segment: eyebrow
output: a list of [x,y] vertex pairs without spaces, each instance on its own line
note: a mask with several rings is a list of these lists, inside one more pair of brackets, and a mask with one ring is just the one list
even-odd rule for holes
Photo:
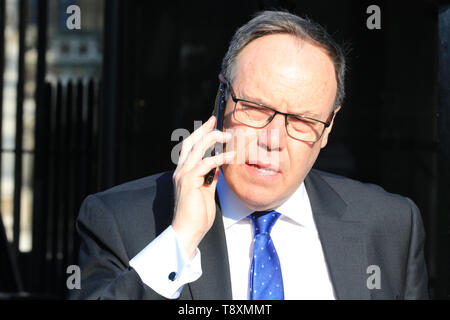
[[[275,108],[268,104],[262,101],[257,98],[248,97],[247,95],[243,94],[243,98],[241,99],[247,100],[250,102],[252,102],[263,105],[263,106],[276,110]],[[290,115],[294,115],[310,117],[312,118],[319,119],[321,115],[307,110],[305,111],[300,113],[296,113],[286,112],[289,113]],[[236,98],[240,99],[239,98],[238,95]]]

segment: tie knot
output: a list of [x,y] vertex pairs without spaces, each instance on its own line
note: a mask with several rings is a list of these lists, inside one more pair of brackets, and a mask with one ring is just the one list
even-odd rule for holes
[[275,211],[266,211],[262,212],[255,212],[248,217],[252,220],[255,232],[255,235],[267,233],[269,235],[272,229],[272,228],[279,217],[280,215],[281,214]]

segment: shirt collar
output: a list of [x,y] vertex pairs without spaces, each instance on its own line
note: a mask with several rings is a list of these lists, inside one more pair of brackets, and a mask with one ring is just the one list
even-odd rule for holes
[[[254,212],[245,205],[229,186],[221,171],[217,185],[217,190],[223,217],[225,230],[248,216]],[[315,227],[310,204],[304,182],[302,182],[295,192],[284,202],[273,210],[277,211],[284,217],[289,219],[294,222],[307,228]]]

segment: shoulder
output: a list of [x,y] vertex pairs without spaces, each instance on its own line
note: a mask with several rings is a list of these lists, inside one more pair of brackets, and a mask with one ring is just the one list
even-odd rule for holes
[[361,230],[371,239],[384,239],[388,242],[394,241],[393,234],[397,242],[403,245],[409,243],[413,234],[417,237],[423,237],[424,233],[423,222],[421,216],[420,211],[413,201],[407,197],[397,194],[388,192],[380,186],[317,170],[311,170],[311,178],[326,184],[345,202],[346,206],[344,220],[360,222]]
[[100,199],[106,204],[112,204],[110,203],[120,204],[121,202],[138,201],[142,198],[155,197],[157,192],[161,192],[165,193],[171,188],[173,171],[167,171],[127,182],[113,187],[101,192],[92,195],[89,197],[94,197]]
[[340,195],[342,199],[348,203],[376,200],[384,200],[390,202],[411,203],[404,196],[386,191],[383,187],[375,184],[360,181],[331,173],[315,169],[311,170],[311,174],[322,179]]
[[160,211],[169,212],[173,202],[172,171],[167,171],[124,183],[101,192],[90,195],[83,202],[80,212],[80,217],[83,213],[91,215],[100,215],[103,219],[105,216],[113,217],[117,220],[138,218],[144,215],[149,216],[153,216],[155,212]]
[[96,196],[101,197],[107,197],[113,195],[119,195],[126,194],[130,192],[135,192],[141,190],[152,188],[155,188],[160,185],[170,184],[172,179],[173,171],[166,171],[168,172],[163,172],[152,175],[138,179],[127,182],[113,187],[101,192],[97,193]]
[[87,197],[81,206],[77,221],[77,227],[82,230],[89,230],[88,234],[95,234],[96,238],[107,239],[103,243],[111,243],[115,247],[124,247],[128,255],[128,259],[132,257],[166,228],[171,222],[173,211],[173,201],[172,172],[165,172],[125,183]]
[[386,191],[383,187],[375,184],[363,182],[342,176],[314,169],[310,171],[314,178],[323,180],[330,186],[356,215],[368,215],[370,212],[373,216],[384,217],[390,220],[403,219],[411,220],[416,213],[416,215],[420,212],[413,201],[407,197]]

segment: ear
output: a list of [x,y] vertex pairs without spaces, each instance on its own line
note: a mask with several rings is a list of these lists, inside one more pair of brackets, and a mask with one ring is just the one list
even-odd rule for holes
[[220,73],[218,76],[220,82],[222,83],[226,83],[225,76],[224,78],[223,74]]
[[328,139],[328,137],[330,133],[333,126],[334,120],[335,117],[337,113],[341,108],[341,106],[338,106],[333,112],[334,114],[331,121],[330,125],[326,128],[324,133],[321,139],[321,148],[323,148],[327,145]]

